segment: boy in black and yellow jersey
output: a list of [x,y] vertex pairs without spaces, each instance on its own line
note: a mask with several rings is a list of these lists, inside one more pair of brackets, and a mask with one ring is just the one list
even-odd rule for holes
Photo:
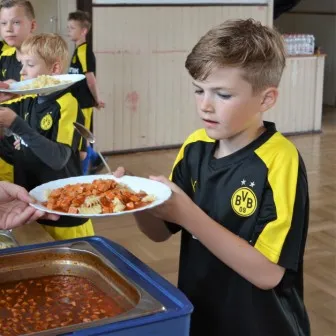
[[12,48],[3,40],[1,40],[0,43],[0,57],[2,53],[6,50],[10,48]]
[[[13,146],[12,158],[14,169],[14,182],[29,190],[43,183],[62,178],[81,175],[81,169],[78,149],[82,140],[80,136],[74,131],[73,122],[84,123],[84,117],[78,103],[69,90],[66,90],[43,96],[25,96],[2,104],[0,111],[0,125],[9,129],[19,139]],[[67,67],[68,57],[67,43],[59,36],[54,34],[40,34],[28,38],[22,45],[22,53],[21,58],[23,66],[21,73],[24,79],[35,78],[40,75],[62,74]],[[50,234],[57,240],[94,235],[92,222],[85,219],[62,217],[56,222],[43,220],[39,221]]]
[[[35,30],[36,26],[35,16],[33,7],[29,1],[23,0],[1,0],[0,5],[0,28],[1,36],[6,44],[7,46],[2,52],[0,56],[0,81],[11,79],[18,81],[20,80],[20,72],[22,68],[22,65],[19,59],[20,55],[21,46],[24,40]],[[0,180],[13,182],[13,168],[11,164],[0,159]]]
[[[96,61],[94,53],[86,41],[86,37],[91,27],[91,20],[88,12],[78,11],[69,14],[68,19],[68,34],[71,40],[75,42],[76,48],[72,57],[69,72],[71,74],[85,74],[86,78],[72,87],[72,94],[77,98],[84,114],[85,118],[85,125],[89,130],[92,125],[92,116],[94,106],[98,109],[102,108],[105,106],[104,102],[100,99],[95,76],[96,68]],[[99,156],[88,143],[87,149],[87,153],[82,153],[83,165],[83,172],[84,174],[97,172],[103,168],[103,163]]]
[[0,58],[0,80],[3,81],[8,79],[12,79],[18,81],[21,79],[20,73],[22,66],[20,60],[21,46],[25,39],[33,33],[36,27],[35,15],[33,7],[29,1],[23,0],[1,0],[0,5],[0,22],[1,36],[5,42],[10,48],[5,49]]
[[[191,319],[190,336],[310,336],[309,319],[303,303],[303,258],[308,226],[309,196],[305,166],[295,146],[277,131],[273,123],[263,121],[264,113],[276,103],[279,83],[285,64],[285,52],[281,34],[250,19],[229,21],[212,29],[200,39],[186,59],[186,67],[193,80],[198,113],[204,127],[190,135],[180,150],[175,162],[170,181],[163,177],[151,177],[156,180],[167,184],[173,191],[172,197],[161,206],[150,211],[140,213],[135,217],[141,230],[154,241],[163,241],[181,230],[181,244],[178,285],[195,306]],[[120,167],[114,174],[120,176],[124,171]]]

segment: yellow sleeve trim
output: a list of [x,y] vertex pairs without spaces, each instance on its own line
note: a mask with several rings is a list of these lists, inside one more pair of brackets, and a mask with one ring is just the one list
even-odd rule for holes
[[71,147],[73,142],[74,134],[75,130],[73,124],[73,123],[77,121],[78,109],[78,103],[76,99],[69,92],[60,97],[57,101],[60,107],[60,117],[59,121],[58,126],[57,142],[69,145]]
[[177,156],[173,165],[172,171],[169,177],[170,180],[172,180],[172,177],[173,171],[177,164],[183,159],[184,155],[184,151],[186,146],[190,144],[199,141],[208,142],[212,142],[216,141],[212,139],[207,136],[205,129],[200,129],[198,130],[197,130],[189,136],[183,144]]
[[77,52],[79,60],[82,66],[83,72],[84,73],[88,72],[87,71],[87,56],[86,58],[87,52],[87,44],[80,45]]
[[[35,94],[31,94],[33,95],[28,95],[20,96],[20,97],[5,101],[0,104],[2,106],[7,105],[11,105],[11,104],[20,102],[28,98],[35,98],[38,96]],[[9,107],[10,109],[10,106],[6,106]]]
[[296,147],[279,133],[277,133],[264,144],[255,151],[268,168],[268,181],[272,190],[276,211],[277,219],[268,223],[261,233],[254,247],[271,261],[275,263],[278,263],[285,240],[292,224],[292,220],[296,195],[297,183],[299,164],[299,156]]

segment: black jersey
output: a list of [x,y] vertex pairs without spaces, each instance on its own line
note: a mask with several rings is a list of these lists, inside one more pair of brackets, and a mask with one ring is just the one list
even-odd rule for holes
[[[84,124],[84,117],[77,101],[70,92],[65,91],[45,96],[25,96],[3,104],[16,112],[18,116],[10,127],[10,131],[20,140],[20,150],[13,149],[14,183],[22,186],[29,190],[41,184],[51,181],[63,178],[82,175],[78,148],[82,139],[78,133],[74,128],[73,123],[78,122]],[[80,225],[88,220],[77,218],[62,217],[57,221],[38,221],[44,224],[61,227],[62,226],[70,227]]]
[[[70,66],[69,70],[69,74],[85,74],[90,72],[95,73],[96,69],[96,63],[95,56],[93,52],[86,42],[76,48],[72,57]],[[83,79],[83,80],[72,86],[72,91],[73,95],[77,98],[82,109],[87,108],[94,107],[96,104],[94,97],[92,95],[87,83],[87,79]]]
[[[194,305],[194,312],[191,319],[191,336],[305,336],[310,335],[309,321],[303,302],[303,256],[307,233],[309,204],[307,178],[303,162],[295,146],[279,133],[273,123],[265,123],[266,132],[246,147],[226,157],[215,159],[214,154],[217,144],[205,134],[205,130],[200,130],[191,135],[184,144],[177,157],[171,178],[180,187],[192,198],[194,202],[214,220],[229,230],[247,241],[271,261],[280,265],[286,269],[284,277],[278,286],[271,290],[262,290],[253,285],[223,263],[186,230],[182,230],[178,287],[184,292]],[[182,228],[174,224],[167,224],[173,234]]]
[[21,62],[17,60],[16,49],[17,48],[11,47],[7,48],[5,48],[5,50],[1,53],[0,58],[0,80],[3,81],[10,79],[17,80],[15,81],[20,81],[21,77],[20,73],[22,68],[22,64]]

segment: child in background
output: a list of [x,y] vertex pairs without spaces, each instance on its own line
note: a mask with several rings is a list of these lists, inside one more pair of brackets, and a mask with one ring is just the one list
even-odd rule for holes
[[21,46],[25,39],[33,33],[36,27],[36,21],[33,7],[29,1],[21,0],[2,0],[0,3],[0,14],[1,36],[6,44],[12,48],[7,48],[2,54],[0,58],[0,80],[3,81],[8,79],[12,79],[18,81],[21,79],[20,73],[22,66],[20,60]]
[[[194,305],[189,336],[310,336],[309,319],[303,302],[303,260],[309,220],[309,200],[307,176],[303,161],[296,147],[277,131],[274,123],[263,121],[264,113],[275,105],[278,95],[278,87],[286,61],[283,37],[275,30],[251,20],[229,21],[212,29],[200,39],[186,59],[186,67],[193,80],[197,109],[204,127],[190,135],[180,150],[174,165],[170,181],[163,177],[151,177],[156,180],[167,184],[173,191],[172,197],[161,206],[135,215],[140,230],[156,242],[167,240],[171,235],[181,231],[181,243],[178,286]],[[125,171],[119,168],[114,174],[120,177]]]
[[[73,95],[78,99],[79,103],[85,117],[85,127],[91,129],[93,109],[95,107],[99,109],[105,106],[104,102],[100,99],[95,76],[96,66],[95,56],[92,50],[86,41],[86,37],[91,27],[91,20],[88,13],[81,11],[77,11],[69,14],[68,19],[68,34],[71,40],[75,42],[76,48],[72,57],[69,72],[71,74],[85,74],[86,79],[80,82],[73,87],[72,90]],[[87,144],[87,153],[82,152],[81,156],[83,160],[83,174],[91,173],[90,174],[96,173],[104,167],[101,159],[88,142]]]
[[[16,150],[12,145],[12,153],[14,172],[14,182],[29,190],[41,184],[58,179],[81,175],[81,170],[78,147],[82,139],[74,129],[73,122],[84,123],[84,117],[77,100],[71,93],[69,88],[49,95],[33,96],[25,96],[2,104],[0,111],[0,125],[9,129],[20,139],[15,144]],[[21,48],[21,59],[23,66],[21,72],[23,79],[31,79],[43,75],[55,75],[64,73],[67,69],[68,55],[67,43],[60,36],[53,34],[40,34],[26,39]],[[74,238],[94,235],[92,221],[85,219],[61,216],[58,221],[43,220],[39,221],[53,238],[57,240]]]
[[[0,81],[11,79],[18,81],[21,79],[20,73],[22,66],[20,60],[21,46],[24,40],[34,32],[36,25],[34,10],[30,2],[25,0],[2,0],[0,3],[0,32],[5,44],[4,43],[3,50],[0,56]],[[6,155],[7,161],[0,159],[0,180],[5,181],[13,182],[13,174],[12,159],[10,156],[12,149],[13,136],[6,138],[2,145],[4,151],[7,151]]]

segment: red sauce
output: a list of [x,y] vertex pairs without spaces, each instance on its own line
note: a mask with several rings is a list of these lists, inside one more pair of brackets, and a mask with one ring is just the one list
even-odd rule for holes
[[14,336],[82,323],[115,316],[124,312],[125,308],[121,307],[117,302],[119,298],[112,299],[86,279],[73,276],[54,275],[40,278],[0,284],[0,336]]

